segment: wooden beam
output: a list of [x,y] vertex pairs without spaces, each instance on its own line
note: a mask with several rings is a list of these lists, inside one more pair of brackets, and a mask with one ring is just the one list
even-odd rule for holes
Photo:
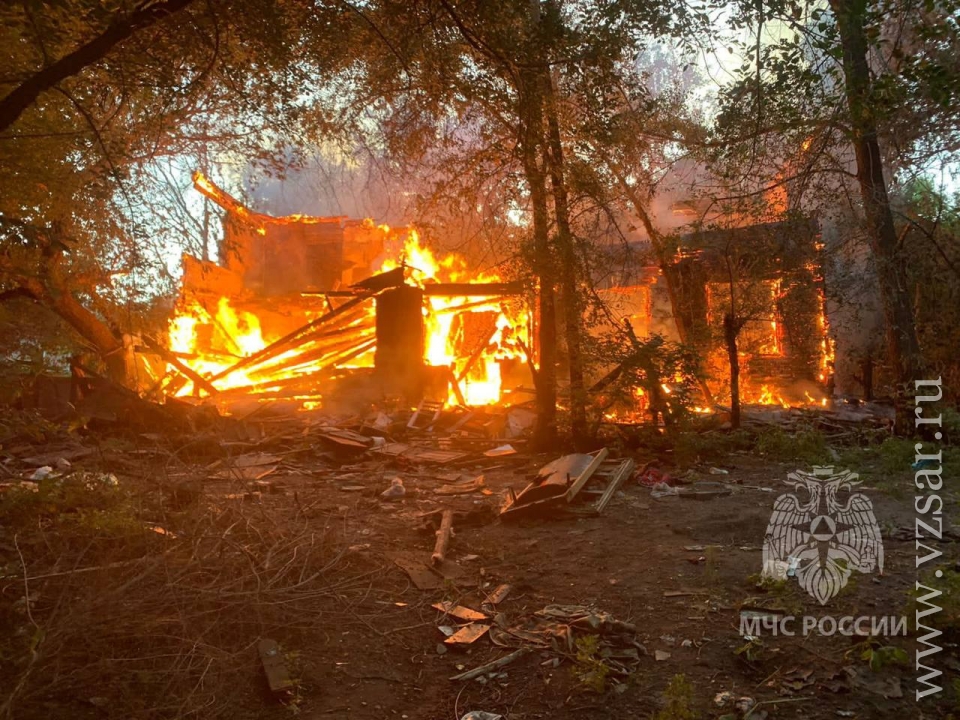
[[519,281],[509,283],[426,283],[423,289],[424,296],[449,297],[494,297],[508,295],[518,295],[523,293],[523,286]]
[[332,311],[327,313],[272,343],[263,349],[241,360],[211,377],[211,382],[219,379],[237,370],[254,364],[258,364],[281,353],[308,335],[315,329],[327,323],[375,295],[377,293],[371,293],[366,295],[356,297]]
[[194,382],[196,386],[202,388],[211,395],[216,395],[219,391],[212,383],[194,370],[182,362],[168,350],[148,336],[144,336],[143,339],[148,348],[159,356],[164,360],[172,365],[182,374]]
[[577,478],[569,488],[566,493],[566,498],[567,502],[571,502],[574,498],[583,488],[600,465],[605,460],[609,453],[608,448],[602,448],[601,450],[591,454],[594,458],[587,467]]
[[452,531],[453,514],[453,510],[445,509],[443,513],[440,527],[437,533],[437,537],[434,551],[431,557],[432,564],[437,565],[441,563],[446,559],[446,555]]
[[612,499],[614,495],[623,483],[632,473],[635,467],[635,462],[629,458],[623,461],[615,470],[603,494],[596,504],[595,508],[597,513],[601,513]]
[[246,385],[231,388],[221,391],[221,397],[254,393],[261,394],[262,389],[271,387],[282,388],[306,385],[318,382],[334,374],[340,364],[345,363],[359,356],[373,348],[377,344],[374,338],[361,344],[347,349],[329,361],[320,369],[313,373],[278,379],[267,379]]

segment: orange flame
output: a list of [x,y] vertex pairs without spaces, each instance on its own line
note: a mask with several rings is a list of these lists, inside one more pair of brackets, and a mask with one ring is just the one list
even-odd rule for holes
[[[427,296],[423,308],[425,340],[424,359],[428,365],[450,367],[458,387],[451,386],[448,401],[455,404],[462,398],[467,405],[485,405],[500,402],[503,390],[502,362],[526,358],[524,347],[529,347],[530,316],[520,303],[505,302],[502,298],[483,299]],[[312,358],[297,365],[297,352],[305,353],[308,347],[284,353],[264,364],[227,372],[234,363],[263,349],[280,335],[270,336],[262,330],[260,318],[251,312],[234,309],[227,297],[220,297],[215,314],[196,301],[183,303],[169,323],[169,348],[182,362],[207,379],[216,378],[213,383],[218,390],[250,386],[260,391],[275,390],[269,383],[305,375],[320,369],[331,357]],[[407,268],[407,282],[420,286],[441,282],[498,282],[502,279],[496,274],[469,271],[465,258],[453,253],[437,257],[431,249],[423,245],[417,232],[412,229],[392,254],[371,269],[375,274],[403,266]],[[359,322],[364,337],[374,338],[375,309],[372,303],[364,305],[365,318]],[[486,337],[472,337],[473,347],[467,347],[464,328],[470,325],[468,318],[475,314],[484,314],[474,323]],[[372,348],[346,362],[351,367],[369,367],[374,363]],[[194,181],[208,193],[223,193],[214,184],[205,185],[206,178],[198,174]],[[175,395],[187,395],[197,390],[191,381],[175,389]],[[390,227],[380,225],[386,240],[397,242],[399,235],[390,233]],[[230,197],[218,195],[221,204],[229,205]],[[239,203],[231,211],[241,214],[244,209]]]
[[[459,380],[461,393],[467,405],[488,405],[500,402],[503,390],[501,364],[504,360],[525,358],[523,347],[529,347],[529,314],[525,309],[510,307],[500,299],[473,301],[460,297],[426,297],[424,306],[425,360],[429,365],[450,367],[454,375]],[[470,271],[463,256],[453,253],[437,258],[433,251],[423,245],[416,230],[411,230],[399,251],[376,268],[376,272],[385,272],[404,265],[409,269],[408,281],[420,287],[439,282],[498,282],[503,279],[497,274]],[[477,358],[473,359],[462,349],[464,321],[465,316],[479,313],[495,315],[491,331]],[[457,403],[456,391],[451,387],[448,402]]]

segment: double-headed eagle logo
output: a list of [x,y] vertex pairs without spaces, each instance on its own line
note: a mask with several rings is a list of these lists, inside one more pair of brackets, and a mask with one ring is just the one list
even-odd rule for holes
[[865,573],[883,570],[883,550],[880,532],[870,499],[860,492],[851,492],[859,484],[858,475],[846,470],[835,472],[833,467],[814,466],[812,473],[797,471],[789,474],[787,481],[799,494],[785,493],[775,500],[773,513],[767,528],[763,550],[764,576],[782,576],[783,571],[797,576],[801,586],[822,605],[838,594],[846,584],[853,570]]

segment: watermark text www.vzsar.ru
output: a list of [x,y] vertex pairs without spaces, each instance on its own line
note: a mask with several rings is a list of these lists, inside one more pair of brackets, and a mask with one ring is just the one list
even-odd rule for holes
[[[942,554],[935,544],[943,539],[943,500],[938,493],[942,487],[942,447],[927,447],[919,442],[915,446],[914,483],[918,492],[914,500],[915,516],[916,565],[918,572],[928,563],[936,561]],[[942,648],[933,642],[943,633],[935,627],[935,617],[942,609],[933,602],[943,593],[940,589],[925,586],[918,577],[916,581],[917,600],[915,618],[918,641],[915,657],[915,669],[917,674],[916,700],[942,692],[942,687],[932,682],[942,675],[942,671],[927,664]],[[943,398],[941,377],[936,380],[915,381],[915,426],[920,430],[926,430],[928,425],[938,428],[932,435],[936,441],[942,441],[942,413],[932,417],[925,414],[924,403],[936,403]],[[937,569],[933,575],[938,579],[943,577],[943,570]]]

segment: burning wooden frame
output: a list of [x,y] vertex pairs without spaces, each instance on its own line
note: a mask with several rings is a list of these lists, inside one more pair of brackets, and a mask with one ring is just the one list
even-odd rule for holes
[[519,284],[502,282],[496,275],[469,272],[463,259],[453,254],[438,258],[420,244],[417,231],[337,218],[291,216],[279,218],[252,212],[199,173],[195,175],[195,187],[226,210],[219,264],[185,257],[182,293],[170,326],[170,347],[151,346],[167,360],[167,374],[156,390],[166,395],[287,397],[316,402],[335,379],[366,369],[378,393],[412,399],[427,397],[469,406],[497,403],[508,385],[530,385],[532,321]]

